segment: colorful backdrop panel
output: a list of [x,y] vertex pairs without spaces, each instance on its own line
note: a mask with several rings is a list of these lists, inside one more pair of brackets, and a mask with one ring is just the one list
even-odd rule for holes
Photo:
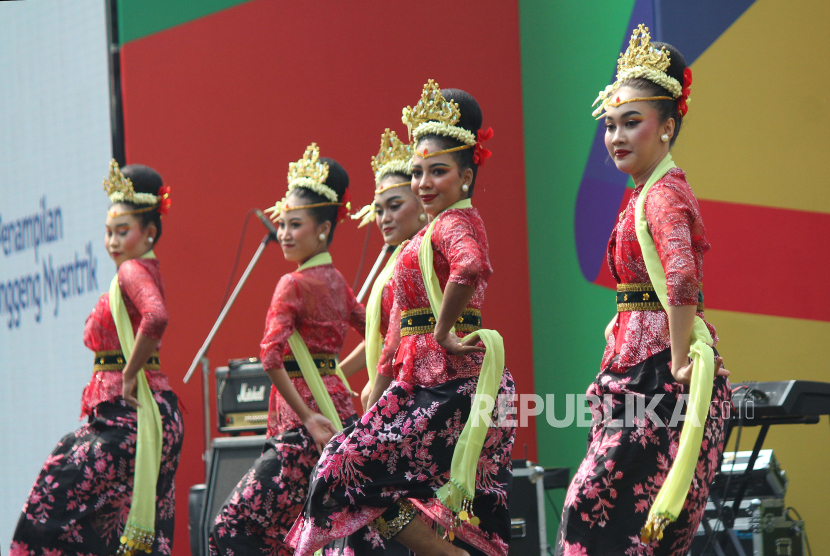
[[[521,16],[530,260],[537,391],[563,395],[583,392],[597,371],[603,343],[602,330],[614,313],[611,276],[604,261],[608,236],[631,192],[629,178],[616,170],[602,143],[603,126],[591,120],[589,107],[599,90],[612,79],[618,54],[639,22],[651,26],[654,38],[677,45],[694,71],[691,110],[673,153],[699,198],[712,250],[706,257],[704,288],[708,319],[718,328],[721,349],[734,380],[828,380],[818,347],[826,343],[830,308],[822,289],[830,264],[822,254],[830,236],[821,134],[827,119],[820,96],[830,83],[825,72],[815,70],[815,61],[828,59],[830,43],[821,29],[830,8],[820,3],[793,4],[779,0],[694,3],[640,0],[583,4],[521,2]],[[828,489],[830,482],[818,470],[830,451],[825,425],[773,428],[766,442],[791,475],[787,501],[804,515],[814,547],[830,543],[827,531],[819,527],[830,504],[815,488]],[[586,431],[578,428],[556,429],[539,422],[540,460],[575,467],[584,454]],[[542,342],[540,331],[549,331],[552,314],[562,323]],[[757,431],[744,431],[741,447],[749,449]],[[800,75],[797,81],[767,76]]]

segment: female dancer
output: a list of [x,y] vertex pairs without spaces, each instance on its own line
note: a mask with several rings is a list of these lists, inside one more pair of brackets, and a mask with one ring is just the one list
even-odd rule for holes
[[159,264],[152,251],[162,235],[161,217],[170,207],[169,191],[156,171],[141,165],[128,165],[120,171],[114,159],[104,186],[112,203],[106,219],[106,247],[118,268],[108,294],[103,294],[85,323],[84,344],[95,353],[92,379],[83,392],[82,413],[88,417],[86,425],[64,437],[47,459],[23,509],[11,545],[11,556],[35,556],[58,554],[129,554],[136,551],[170,555],[174,530],[174,480],[183,438],[183,425],[177,399],[160,367],[158,351],[168,318]]
[[274,385],[271,391],[267,437],[263,452],[227,499],[212,528],[209,537],[210,554],[225,556],[251,554],[287,555],[294,551],[283,543],[283,538],[300,511],[307,494],[308,480],[320,452],[332,435],[357,418],[348,386],[342,377],[335,355],[341,351],[349,324],[362,335],[365,324],[365,310],[357,301],[341,274],[334,267],[328,251],[336,226],[348,213],[348,175],[341,165],[332,159],[319,157],[319,148],[312,142],[299,162],[289,164],[287,196],[270,211],[278,227],[278,239],[286,259],[299,265],[298,269],[283,276],[278,283],[266,319],[265,333],[261,345],[261,360]]
[[[394,306],[378,375],[395,375],[395,381],[386,390],[378,379],[375,383],[367,412],[355,427],[335,436],[326,448],[315,471],[308,501],[286,541],[296,546],[298,556],[309,555],[332,539],[344,536],[369,523],[386,538],[394,538],[420,555],[470,553],[506,556],[509,537],[509,518],[506,502],[514,428],[503,426],[464,426],[479,420],[470,419],[474,391],[494,398],[514,391],[511,375],[503,368],[503,350],[489,333],[479,329],[485,289],[492,272],[488,258],[488,242],[481,217],[470,203],[478,167],[489,154],[479,143],[491,133],[480,134],[482,115],[475,98],[460,90],[442,90],[430,80],[417,107],[403,111],[417,148],[412,163],[412,187],[434,221],[403,246],[394,268]],[[459,547],[435,535],[421,515],[446,530]],[[492,414],[492,404],[479,413]],[[476,334],[486,343],[486,351]]]
[[[726,372],[711,346],[718,340],[713,327],[704,321],[701,287],[703,254],[709,249],[699,206],[683,171],[674,166],[669,152],[678,135],[686,112],[692,76],[679,51],[667,44],[651,43],[647,27],[636,28],[627,51],[620,57],[616,82],[600,94],[601,105],[594,115],[604,112],[606,128],[605,144],[618,169],[632,176],[637,187],[611,235],[608,251],[609,266],[618,283],[617,292],[618,313],[606,328],[607,345],[599,374],[587,393],[608,400],[600,409],[602,419],[590,430],[588,452],[569,488],[557,541],[557,554],[605,555],[610,554],[686,555],[702,517],[709,490],[723,450],[724,415],[720,407],[731,399]],[[652,414],[635,415],[633,423],[625,423],[626,400],[640,408],[655,408]],[[685,424],[677,418],[683,413],[685,394],[690,394]]]
[[375,381],[380,381],[379,388],[385,389],[392,381],[392,376],[377,376],[377,368],[384,339],[388,329],[394,296],[391,280],[395,262],[400,252],[400,245],[411,238],[426,225],[427,216],[419,197],[412,192],[410,163],[412,156],[411,147],[402,143],[394,132],[387,128],[381,138],[381,148],[377,156],[372,158],[372,168],[374,172],[376,188],[374,200],[351,218],[362,219],[360,227],[374,220],[382,233],[385,245],[397,247],[390,256],[384,268],[376,279],[367,302],[367,335],[364,343],[365,361],[369,376],[369,380],[361,393],[361,400],[364,410],[368,410],[368,399]]

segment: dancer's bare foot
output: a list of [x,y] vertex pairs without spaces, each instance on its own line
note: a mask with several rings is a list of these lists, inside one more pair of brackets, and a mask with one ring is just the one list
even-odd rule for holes
[[462,549],[453,545],[444,539],[437,536],[434,530],[431,529],[421,517],[417,516],[405,526],[395,538],[396,540],[404,545],[419,556],[469,556],[469,553]]

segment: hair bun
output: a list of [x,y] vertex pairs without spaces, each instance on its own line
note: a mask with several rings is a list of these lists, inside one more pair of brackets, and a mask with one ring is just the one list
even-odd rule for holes
[[163,181],[159,173],[150,167],[140,164],[131,164],[121,168],[121,173],[132,182],[135,192],[140,193],[147,193],[157,195],[159,191],[163,186]]
[[482,128],[483,118],[481,109],[475,98],[470,94],[462,90],[453,88],[441,89],[441,93],[446,100],[451,100],[459,105],[460,119],[455,125],[471,132],[475,135]]
[[338,197],[338,201],[342,201],[345,194],[349,186],[349,178],[348,174],[341,164],[332,158],[320,157],[319,161],[327,164],[329,169],[328,176],[324,184],[334,190]]

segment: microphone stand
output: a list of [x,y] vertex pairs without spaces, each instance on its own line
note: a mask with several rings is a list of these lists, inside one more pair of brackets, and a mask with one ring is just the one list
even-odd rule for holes
[[203,387],[202,392],[203,402],[205,450],[203,456],[206,468],[205,481],[209,480],[212,450],[211,445],[211,433],[209,378],[209,362],[206,354],[215,336],[245,283],[256,265],[269,242],[276,239],[276,233],[268,233],[261,242],[256,252],[238,282],[207,337],[199,350],[183,380],[184,383],[188,383],[198,365],[202,366]]
[[383,261],[386,255],[394,251],[395,246],[387,245],[385,244],[370,271],[364,283],[356,297],[357,303],[362,303],[363,299],[368,292],[375,278],[379,272]]

